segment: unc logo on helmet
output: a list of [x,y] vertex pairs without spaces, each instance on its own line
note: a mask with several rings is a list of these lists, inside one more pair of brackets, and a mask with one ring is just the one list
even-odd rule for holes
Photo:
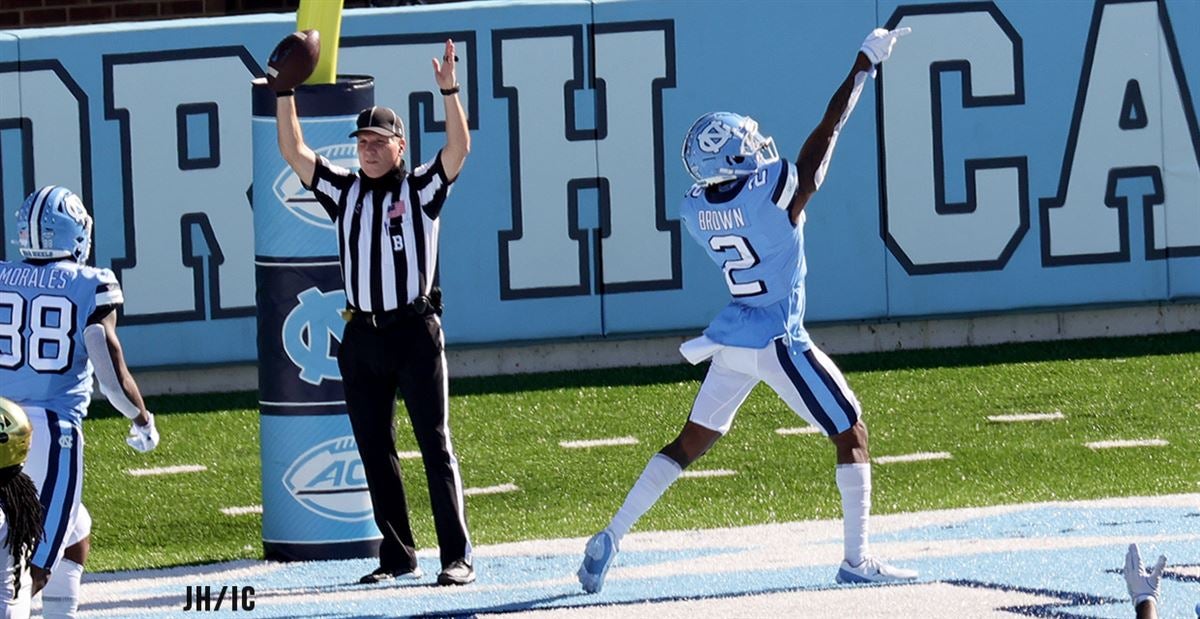
[[717,153],[732,136],[731,128],[714,119],[700,133],[697,139],[698,146],[703,152],[710,153]]
[[293,498],[307,509],[319,515],[340,521],[353,522],[369,519],[373,516],[365,475],[353,436],[343,436],[317,444],[296,458],[283,476],[282,483]]
[[[285,165],[272,186],[275,195],[287,210],[303,222],[320,228],[333,229],[335,226],[312,193],[303,187],[299,178],[289,166]],[[356,146],[352,144],[335,144],[314,150],[317,155],[326,157],[332,165],[353,169],[358,165]]]
[[750,175],[761,167],[777,161],[779,157],[772,138],[759,134],[757,122],[751,118],[728,112],[714,112],[703,115],[693,123],[684,140],[681,156],[690,175],[701,185],[710,185]]
[[283,323],[281,335],[284,350],[288,357],[299,370],[299,379],[316,386],[324,380],[341,380],[336,358],[332,353],[333,340],[341,341],[345,323],[339,312],[345,305],[346,300],[344,291],[323,292],[314,286],[297,295],[298,304],[288,315]]
[[18,241],[20,254],[27,259],[48,259],[71,258],[81,264],[86,262],[90,253],[93,221],[79,197],[66,188],[58,186],[44,186],[28,196],[18,212]]

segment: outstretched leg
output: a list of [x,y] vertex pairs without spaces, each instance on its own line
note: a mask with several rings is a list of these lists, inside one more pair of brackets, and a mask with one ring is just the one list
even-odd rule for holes
[[752,376],[730,369],[715,359],[693,405],[692,413],[677,437],[651,458],[648,464],[608,526],[588,541],[583,562],[578,572],[578,578],[584,590],[591,593],[600,591],[609,568],[619,549],[620,541],[642,515],[652,507],[686,467],[706,453],[729,428],[736,412],[758,380]]

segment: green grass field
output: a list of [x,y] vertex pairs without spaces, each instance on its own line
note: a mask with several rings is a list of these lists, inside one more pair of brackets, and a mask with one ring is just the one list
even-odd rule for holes
[[[871,432],[871,456],[947,451],[954,459],[874,466],[874,513],[1040,501],[1196,492],[1200,477],[1200,332],[1163,336],[841,356],[835,357],[861,400]],[[672,438],[684,422],[705,367],[676,366],[453,380],[451,386],[454,441],[468,488],[514,483],[520,492],[470,497],[467,508],[476,545],[528,539],[585,536],[606,524],[651,455]],[[260,504],[258,417],[255,393],[150,398],[163,438],[159,449],[143,457],[124,446],[127,422],[103,403],[95,405],[85,427],[87,451],[84,499],[95,519],[90,570],[105,571],[261,557],[260,515],[224,516],[219,508]],[[735,476],[680,480],[634,530],[692,529],[835,517],[840,512],[833,472],[833,450],[820,435],[779,436],[774,429],[802,424],[767,387],[759,385],[742,409],[730,433],[692,469],[735,469]],[[423,473],[418,460],[404,460],[403,465],[419,545],[435,544]],[[1065,420],[1019,424],[992,424],[987,414],[1062,411]],[[1090,450],[1082,444],[1097,440],[1150,438],[1169,440],[1166,447]],[[638,445],[565,450],[559,441],[635,435]],[[207,472],[133,478],[127,469],[185,464],[207,465]],[[405,415],[398,417],[401,450],[416,450]]]

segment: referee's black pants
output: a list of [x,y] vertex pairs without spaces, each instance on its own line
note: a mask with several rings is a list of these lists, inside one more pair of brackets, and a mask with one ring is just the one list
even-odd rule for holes
[[338,355],[349,417],[363,465],[374,510],[375,521],[383,536],[380,552],[380,566],[385,569],[398,570],[417,567],[415,547],[397,453],[394,417],[397,388],[404,401],[424,463],[443,569],[456,560],[470,558],[471,551],[458,464],[451,445],[448,421],[448,384],[440,319],[434,315],[424,317],[411,315],[379,329],[361,320],[351,320],[346,326]]

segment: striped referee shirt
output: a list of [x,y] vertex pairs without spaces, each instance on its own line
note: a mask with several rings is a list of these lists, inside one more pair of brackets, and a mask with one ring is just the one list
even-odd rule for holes
[[324,157],[318,157],[310,189],[336,226],[339,237],[339,255],[348,303],[351,308],[366,312],[385,312],[411,303],[419,296],[429,294],[436,271],[438,251],[439,215],[453,182],[447,178],[441,163],[439,152],[435,157],[409,173],[400,168],[381,178],[373,179],[332,164]]

